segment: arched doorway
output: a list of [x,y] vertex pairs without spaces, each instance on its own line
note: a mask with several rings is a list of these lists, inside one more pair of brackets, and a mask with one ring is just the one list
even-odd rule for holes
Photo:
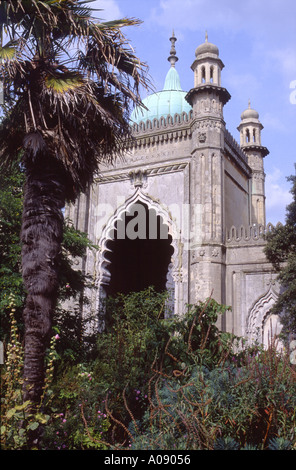
[[106,295],[116,295],[118,292],[126,294],[143,290],[148,287],[153,286],[157,292],[161,292],[167,290],[170,273],[170,266],[171,260],[174,250],[172,246],[172,237],[169,233],[169,228],[155,210],[142,202],[138,201],[129,207],[129,209],[115,222],[112,235],[106,244],[107,250],[105,257],[109,262],[108,269],[110,276],[109,284],[105,287]]
[[[180,230],[168,209],[157,201],[146,194],[139,187],[135,193],[118,208],[110,218],[104,227],[98,242],[100,249],[97,253],[97,258],[95,270],[96,274],[96,311],[101,313],[105,298],[117,292],[129,292],[153,284],[158,291],[166,290],[170,293],[167,305],[166,314],[181,314],[187,301],[184,295],[185,288],[183,282],[183,254]],[[141,215],[146,224],[140,224]],[[134,210],[139,208],[139,214]],[[128,237],[124,237],[127,231]]]

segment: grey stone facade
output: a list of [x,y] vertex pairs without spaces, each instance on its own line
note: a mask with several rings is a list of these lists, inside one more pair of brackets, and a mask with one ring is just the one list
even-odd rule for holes
[[[223,108],[231,96],[221,83],[223,65],[217,48],[206,39],[205,43],[197,48],[193,65],[193,88],[186,94],[186,101],[191,107],[190,111],[161,115],[161,104],[150,120],[148,110],[143,121],[139,116],[133,125],[133,136],[123,161],[117,161],[114,167],[103,167],[88,195],[82,195],[76,205],[67,208],[67,215],[78,228],[86,232],[99,249],[96,253],[89,251],[84,269],[92,276],[95,287],[90,293],[92,310],[96,315],[101,300],[110,292],[138,285],[129,283],[134,275],[136,281],[144,275],[144,284],[152,279],[148,277],[151,262],[158,284],[172,292],[171,306],[173,313],[181,315],[186,304],[204,300],[211,295],[219,302],[232,307],[220,321],[220,327],[237,335],[267,343],[270,322],[275,332],[278,319],[270,316],[270,309],[279,292],[274,273],[263,252],[264,244],[263,235],[270,228],[265,219],[264,158],[269,151],[260,144],[262,127],[258,113],[249,106],[242,114],[239,126],[240,144],[228,132],[223,116]],[[158,219],[166,230],[164,236],[155,232],[147,241],[147,231],[141,232],[140,220],[147,222],[150,233]],[[177,59],[174,47],[176,39],[173,34],[170,61],[174,74]],[[119,237],[121,228],[132,229],[129,242],[125,242],[126,235]],[[170,100],[178,99],[177,90],[171,90]],[[136,238],[143,239],[143,243],[137,245]]]

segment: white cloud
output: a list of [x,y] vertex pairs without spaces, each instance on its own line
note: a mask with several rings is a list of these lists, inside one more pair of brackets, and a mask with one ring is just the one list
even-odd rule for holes
[[177,23],[179,29],[204,30],[204,28],[223,29],[229,32],[244,30],[261,35],[263,31],[267,31],[272,37],[281,32],[285,33],[286,38],[288,33],[292,33],[295,28],[295,23],[296,5],[294,0],[255,0],[246,0],[242,1],[232,0],[196,0],[161,0],[158,7],[153,9],[153,18],[159,25],[172,27],[170,26]]
[[296,58],[295,49],[289,46],[288,47],[270,50],[268,53],[268,56],[273,63],[273,67],[280,67],[282,73],[286,79],[290,81],[296,78]]
[[279,132],[283,132],[287,133],[288,131],[287,127],[285,125],[279,117],[270,113],[266,113],[262,115],[262,118],[260,115],[260,120],[263,124],[265,129],[275,130],[275,131]]
[[103,11],[98,11],[94,12],[93,16],[100,19],[102,21],[110,21],[120,19],[124,16],[121,12],[120,8],[115,0],[97,0],[88,5],[92,8],[101,10]]
[[265,187],[266,191],[266,202],[267,222],[271,222],[275,224],[279,221],[285,223],[286,207],[292,200],[292,196],[290,192],[290,188],[289,184],[283,174],[279,168],[273,168],[272,172],[267,174],[266,177]]
[[154,8],[150,19],[158,24],[170,28],[177,24],[178,29],[202,30],[203,32],[207,28],[226,28],[230,25],[236,25],[238,18],[237,9],[234,0],[224,0],[223,6],[221,9],[221,2],[217,0],[207,1],[209,0],[184,0],[180,2],[180,0],[161,0],[158,8]]
[[258,77],[254,74],[250,72],[238,73],[235,68],[231,65],[229,68],[224,71],[223,80],[224,85],[231,90],[233,94],[239,95],[243,90],[247,89],[252,97],[254,94],[254,92],[260,88],[260,81]]
[[[215,43],[220,49],[222,60],[227,61],[223,76],[223,82],[234,97],[245,91],[250,99],[256,97],[264,84],[263,96],[269,88],[279,94],[278,87],[286,87],[286,91],[281,93],[289,99],[289,85],[291,81],[296,79],[296,0],[246,0],[242,1],[232,0],[159,0],[154,0],[150,18],[144,21],[152,29],[159,29],[168,34],[174,27],[179,38],[185,37],[188,49],[192,50],[203,40],[205,31],[208,30],[209,41]],[[236,66],[231,68],[231,58]]]

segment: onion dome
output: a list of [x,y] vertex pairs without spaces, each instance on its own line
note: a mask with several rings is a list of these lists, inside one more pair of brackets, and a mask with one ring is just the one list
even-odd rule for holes
[[206,33],[205,42],[199,46],[197,48],[195,53],[196,57],[197,57],[203,54],[213,54],[217,56],[219,56],[219,50],[217,46],[209,42],[208,41],[208,35],[206,31]]
[[172,37],[170,38],[171,44],[170,56],[168,58],[169,63],[170,61],[171,66],[166,76],[163,90],[148,96],[142,102],[147,109],[138,107],[135,108],[131,115],[131,121],[138,124],[142,121],[157,119],[171,115],[172,117],[176,114],[181,114],[184,112],[189,113],[192,108],[185,98],[188,92],[182,90],[180,79],[179,75],[175,67],[176,62],[178,61],[178,57],[176,55],[175,46],[176,38],[173,33]]
[[259,120],[259,113],[255,110],[251,108],[251,104],[249,99],[248,107],[241,115],[241,121],[237,129],[240,133],[240,143],[241,147],[246,153],[255,151],[260,153],[260,155],[262,158],[269,154],[268,148],[261,146],[261,133],[263,126]]
[[247,120],[252,119],[259,120],[259,113],[255,110],[251,108],[250,99],[249,102],[248,107],[241,115],[241,120]]

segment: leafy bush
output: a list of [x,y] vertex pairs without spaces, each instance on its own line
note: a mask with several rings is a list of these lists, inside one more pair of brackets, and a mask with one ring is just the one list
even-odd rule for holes
[[22,345],[19,340],[17,324],[15,317],[15,299],[13,295],[10,295],[10,302],[8,306],[10,310],[10,339],[7,346],[6,357],[6,361],[1,372],[1,448],[5,450],[34,449],[38,447],[38,441],[43,427],[50,419],[50,415],[43,409],[49,406],[51,396],[50,387],[53,377],[53,373],[55,357],[55,344],[58,336],[53,336],[47,356],[47,362],[43,392],[40,403],[37,408],[33,408],[31,403],[23,400],[23,381],[22,377],[23,371],[23,359],[24,353]]
[[59,338],[59,334],[53,335],[47,355],[46,362],[45,380],[42,398],[38,407],[33,409],[29,401],[23,401],[23,347],[19,340],[19,335],[15,318],[14,297],[10,295],[10,317],[11,329],[10,338],[6,350],[6,360],[1,372],[1,449],[5,450],[52,449],[105,449],[104,436],[110,425],[104,410],[104,403],[98,403],[96,389],[89,385],[92,380],[91,374],[85,370],[83,366],[73,368],[67,382],[59,381],[63,386],[62,390],[53,389],[54,364],[57,360],[56,345]]
[[[92,430],[96,435],[93,443],[118,447],[118,442],[128,446],[132,437],[128,429],[129,423],[140,422],[149,404],[151,392],[151,378],[160,368],[166,376],[181,375],[199,361],[211,363],[220,360],[220,353],[229,347],[229,336],[222,334],[213,324],[225,308],[210,300],[204,305],[189,307],[186,315],[181,318],[174,316],[165,319],[167,293],[155,293],[153,287],[144,291],[127,295],[120,295],[108,301],[104,309],[104,314],[101,319],[101,331],[97,339],[97,351],[95,360],[65,368],[65,361],[61,362],[54,388],[54,397],[53,406],[56,411],[57,421],[47,426],[46,441],[49,446],[49,436],[58,431],[60,425],[59,414],[61,413],[74,423],[76,429]],[[104,437],[98,437],[95,417],[98,410],[103,411],[110,425],[104,427]],[[54,439],[58,447],[77,448],[78,443],[69,440],[62,443]],[[82,383],[82,370],[90,374],[92,381],[87,380]],[[89,411],[82,416],[81,405]],[[81,442],[85,449],[85,443]]]
[[140,430],[133,428],[133,449],[162,449],[166,450],[177,449],[221,449],[225,450],[246,449],[296,449],[296,375],[290,365],[287,357],[279,357],[274,349],[250,356],[245,352],[246,365],[239,366],[233,361],[227,361],[210,369],[197,364],[183,382],[176,377],[162,380],[158,377],[154,384],[154,394],[141,424]]
[[56,347],[60,341],[55,336],[47,356],[47,373],[42,405],[36,414],[30,412],[29,404],[22,401],[22,347],[19,340],[11,301],[11,338],[7,348],[7,358],[1,378],[2,393],[1,444],[3,449],[19,449],[34,448],[33,434],[39,432],[38,449],[107,449],[192,450],[196,449],[245,450],[296,450],[296,373],[286,356],[271,349],[262,351],[259,347],[237,351],[233,346],[235,338],[218,330],[216,323],[219,315],[228,309],[209,298],[206,303],[188,307],[185,316],[165,318],[166,295],[157,293],[151,288],[143,292],[111,299],[106,306],[102,330],[97,339],[97,350],[95,359],[80,363],[57,358]]
[[108,417],[104,408],[104,400],[100,400],[97,385],[93,379],[91,370],[80,364],[64,374],[58,383],[58,387],[54,389],[55,398],[52,405],[52,418],[45,430],[43,438],[43,448],[50,450],[84,450],[91,449],[102,450],[107,448],[108,444],[105,440],[110,425]]

